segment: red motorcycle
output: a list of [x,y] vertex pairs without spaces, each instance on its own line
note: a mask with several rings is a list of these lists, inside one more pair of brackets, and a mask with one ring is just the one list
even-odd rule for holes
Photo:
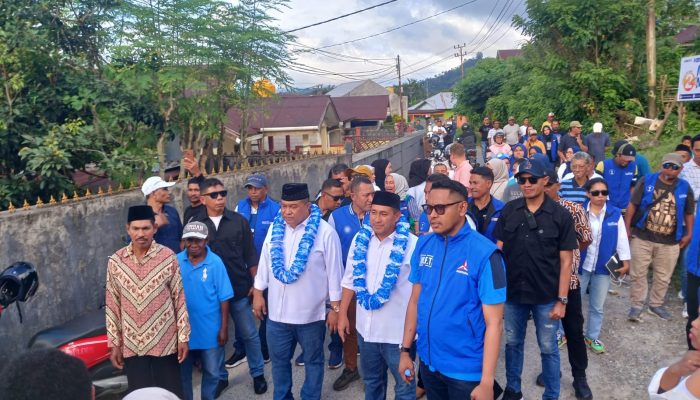
[[32,337],[28,345],[30,349],[43,348],[56,348],[65,353],[82,360],[88,369],[95,389],[96,397],[126,392],[128,388],[128,381],[123,371],[116,368],[110,363],[110,351],[108,347],[104,309],[98,309],[60,325],[43,330]]

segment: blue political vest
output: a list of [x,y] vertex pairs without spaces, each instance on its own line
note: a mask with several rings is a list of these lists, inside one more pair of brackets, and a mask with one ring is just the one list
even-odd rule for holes
[[421,285],[421,292],[418,302],[417,329],[418,338],[417,349],[422,361],[432,368],[447,376],[460,380],[479,381],[481,377],[485,330],[486,326],[482,309],[482,304],[500,304],[506,301],[506,272],[500,250],[489,240],[472,229],[466,223],[454,237],[446,237],[433,233],[420,236],[412,256],[410,282]]
[[[604,266],[608,261],[617,251],[618,227],[619,221],[621,214],[621,210],[613,205],[608,201],[606,205],[606,211],[603,220],[601,235],[599,244],[598,255],[594,269],[594,274],[610,274]],[[581,251],[581,260],[579,266],[579,273],[582,273],[582,266],[586,258],[587,250]]]
[[[689,186],[688,182],[681,178],[677,178],[678,180],[673,193],[676,201],[676,240],[680,241],[684,230],[684,211],[688,193]],[[643,212],[642,216],[636,225],[637,228],[644,229],[646,220],[649,212],[649,206],[654,200],[654,191],[657,180],[660,174],[657,172],[646,176],[644,182],[645,184],[643,196],[639,207]]]
[[354,237],[364,224],[369,224],[369,212],[365,213],[362,224],[352,208],[352,204],[340,207],[332,212],[331,216],[337,233],[340,239],[342,249],[343,265],[345,267],[350,247]]
[[418,228],[419,233],[429,233],[431,228],[427,214],[423,211],[420,216],[419,221],[419,230]]
[[[700,228],[694,229],[693,230],[690,243],[689,243],[685,261],[687,267],[687,271],[695,276],[700,277]],[[699,201],[696,206],[695,221],[694,227],[700,227],[700,205]]]
[[[549,134],[553,136],[551,142],[550,148],[547,155],[551,163],[552,162],[556,162],[557,159],[558,161],[558,138],[553,134]],[[539,140],[544,144],[546,149],[547,143],[545,136],[546,135],[538,135],[538,140]]]
[[[263,244],[269,228],[272,226],[273,221],[280,209],[280,205],[268,196],[266,196],[265,200],[259,203],[254,226],[251,223],[251,228],[253,231],[254,244],[259,257],[261,252]],[[247,221],[251,222],[251,204],[250,199],[247,197],[241,200],[240,200],[237,206],[237,212],[245,217]]]
[[631,188],[637,166],[634,161],[630,162],[625,168],[621,167],[615,163],[613,159],[607,159],[603,161],[603,168],[602,175],[608,184],[609,192],[609,203],[620,209],[625,209],[628,207],[631,195]]
[[[489,215],[487,215],[489,221],[484,235],[485,236],[494,243],[496,243],[496,239],[493,235],[493,232],[496,226],[502,210],[505,204],[501,201],[492,196],[491,205],[494,211]],[[479,232],[481,231],[480,220],[470,213],[467,214],[477,223],[477,229]],[[474,202],[473,198],[469,198],[468,203],[472,206]]]

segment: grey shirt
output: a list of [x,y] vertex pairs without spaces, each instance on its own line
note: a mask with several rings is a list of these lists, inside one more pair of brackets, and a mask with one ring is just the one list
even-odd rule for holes
[[592,133],[588,135],[583,138],[583,142],[588,148],[587,153],[593,157],[594,157],[596,163],[599,161],[605,160],[605,147],[610,146],[610,142],[609,135],[603,132],[601,133]]

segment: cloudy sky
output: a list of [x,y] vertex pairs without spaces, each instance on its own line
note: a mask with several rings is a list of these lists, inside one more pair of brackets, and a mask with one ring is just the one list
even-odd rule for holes
[[[525,38],[510,25],[513,15],[525,15],[524,0],[399,0],[383,6],[333,22],[295,32],[299,45],[292,47],[301,66],[289,71],[296,87],[306,87],[321,84],[336,84],[361,79],[374,79],[385,86],[396,82],[395,58],[398,53],[401,57],[402,77],[420,79],[433,76],[445,70],[459,66],[459,59],[454,56],[454,45],[465,44],[466,60],[480,50],[486,56],[495,56],[497,49],[519,48]],[[289,0],[290,9],[275,15],[281,28],[285,30],[290,30],[381,3],[387,0]],[[456,7],[458,8],[421,22],[378,36],[337,46],[333,45],[375,34],[423,19]],[[322,50],[327,53],[300,51],[325,46]]]

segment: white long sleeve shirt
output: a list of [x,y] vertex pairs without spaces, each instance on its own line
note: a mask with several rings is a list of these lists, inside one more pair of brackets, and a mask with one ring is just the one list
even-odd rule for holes
[[[289,284],[284,284],[273,276],[271,258],[271,242],[272,229],[269,230],[262,247],[257,273],[254,284],[255,289],[262,290],[268,289],[268,317],[275,322],[294,324],[306,324],[326,319],[326,300],[337,301],[341,299],[342,290],[340,284],[343,274],[342,255],[340,241],[336,232],[326,221],[321,220],[313,246],[311,250],[305,270],[296,282]],[[284,248],[285,269],[289,269],[296,256],[297,251],[309,219],[308,218],[293,229],[287,225],[285,229]]]
[[[582,266],[583,270],[591,272],[595,270],[595,266],[597,262],[602,233],[602,227],[606,209],[605,205],[598,216],[590,211],[590,203],[587,208],[588,217],[592,232],[592,242],[587,248],[586,253],[586,257]],[[621,261],[626,261],[631,259],[629,243],[623,217],[621,215],[618,222],[617,246],[616,250]]]
[[[397,282],[387,302],[379,309],[370,311],[358,304],[356,310],[356,329],[366,342],[400,344],[403,338],[404,322],[408,303],[412,290],[412,284],[407,280],[410,273],[410,260],[417,241],[417,237],[409,233],[409,239]],[[380,286],[387,266],[391,261],[390,256],[396,231],[380,242],[373,233],[368,246],[366,282],[368,292],[373,295]],[[355,247],[354,238],[349,251],[344,277],[342,281],[342,287],[347,289],[354,290],[353,279],[353,255]]]
[[416,200],[416,204],[422,209],[422,207],[425,203],[425,195],[424,190],[427,183],[424,182],[416,186],[412,187],[407,190],[407,194],[411,196]]

